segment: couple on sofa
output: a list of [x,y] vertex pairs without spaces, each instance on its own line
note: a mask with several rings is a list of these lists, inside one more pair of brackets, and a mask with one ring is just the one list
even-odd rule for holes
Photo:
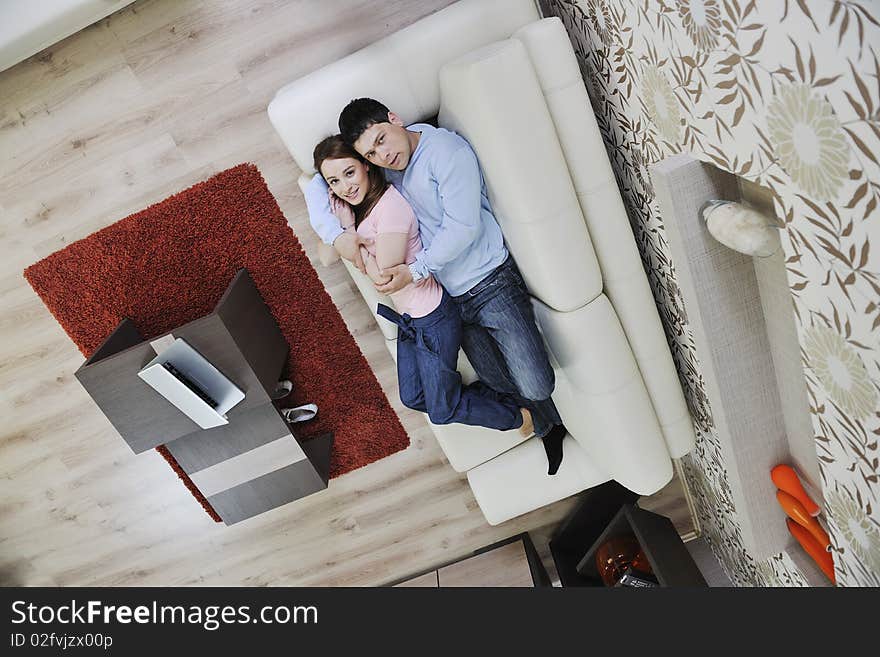
[[[555,474],[562,459],[562,443],[566,432],[551,396],[555,381],[522,277],[508,252],[492,210],[476,155],[466,140],[452,132],[426,124],[404,125],[401,119],[378,101],[362,97],[349,103],[338,117],[340,134],[321,141],[314,150],[314,166],[318,172],[305,193],[311,224],[321,239],[373,280],[377,291],[391,296],[397,311],[380,303],[377,313],[398,325],[397,365],[401,401],[410,408],[426,413],[434,424],[461,423],[503,430],[517,429],[524,435],[541,437],[548,459],[548,474]],[[465,351],[480,380],[465,386],[456,368],[459,348]]]

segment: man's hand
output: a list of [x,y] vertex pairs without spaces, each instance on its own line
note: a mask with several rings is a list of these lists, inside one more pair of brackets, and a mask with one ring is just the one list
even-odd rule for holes
[[340,255],[340,256],[353,263],[362,273],[366,274],[366,269],[360,249],[363,245],[365,247],[372,244],[373,240],[363,238],[355,232],[351,231],[346,231],[339,235],[333,243],[333,246]]
[[380,271],[381,275],[391,277],[390,281],[384,284],[374,284],[377,291],[383,294],[391,294],[402,289],[412,282],[412,275],[408,265],[402,264]]

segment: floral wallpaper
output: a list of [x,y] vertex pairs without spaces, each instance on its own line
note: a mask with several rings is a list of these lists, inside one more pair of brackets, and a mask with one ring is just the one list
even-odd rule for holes
[[699,432],[697,448],[683,460],[685,475],[696,499],[703,531],[720,562],[737,585],[780,586],[807,585],[787,553],[758,564],[745,550],[697,361],[647,166],[680,151],[769,188],[778,217],[806,379],[838,586],[880,586],[880,451],[880,216],[877,212],[880,188],[880,3],[862,0],[545,0],[543,14],[560,16],[569,32],[630,216],[631,222]]

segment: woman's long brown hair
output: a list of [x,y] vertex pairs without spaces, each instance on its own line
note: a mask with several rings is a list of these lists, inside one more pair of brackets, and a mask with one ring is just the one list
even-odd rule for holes
[[316,146],[313,153],[314,167],[320,173],[322,164],[325,160],[351,158],[368,165],[368,179],[370,187],[363,200],[359,205],[351,205],[354,211],[356,228],[367,217],[372,209],[387,189],[388,184],[380,167],[367,163],[353,148],[344,142],[340,135],[334,135],[323,140]]

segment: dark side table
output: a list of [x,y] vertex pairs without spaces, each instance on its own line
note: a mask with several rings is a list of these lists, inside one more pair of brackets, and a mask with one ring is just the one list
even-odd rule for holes
[[704,587],[708,584],[675,529],[670,519],[637,507],[639,496],[612,480],[582,493],[578,504],[561,524],[550,542],[550,548],[562,587],[603,587],[595,561],[596,553],[607,540],[619,535],[633,535],[641,548],[660,586],[687,587]]
[[[325,434],[301,443],[274,405],[271,396],[276,387],[288,354],[288,346],[246,268],[239,270],[211,313],[146,342],[131,321],[125,318],[89,359],[74,374],[135,454],[164,445],[227,525],[237,522],[327,488],[332,434]],[[228,424],[204,430],[138,376],[138,372],[158,354],[152,345],[168,336],[182,338],[244,392],[245,398],[227,413]]]

